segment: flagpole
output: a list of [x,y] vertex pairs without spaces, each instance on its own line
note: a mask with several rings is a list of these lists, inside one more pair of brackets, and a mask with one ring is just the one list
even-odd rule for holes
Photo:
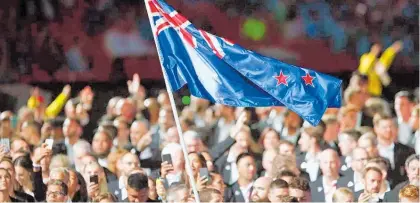
[[[171,105],[172,110],[175,122],[180,140],[180,144],[181,144],[186,164],[186,168],[190,183],[191,187],[192,187],[195,200],[196,203],[200,203],[199,195],[198,192],[195,181],[195,177],[194,177],[190,162],[188,158],[188,153],[185,142],[183,136],[181,125],[179,119],[178,113],[171,87],[168,81],[167,75],[162,63],[160,49],[157,39],[157,36],[153,33],[153,36],[155,43],[162,71],[165,83],[165,84]],[[150,14],[150,6],[149,8],[148,0],[144,0],[145,5],[147,12],[149,20],[149,22],[153,32],[154,32],[153,27],[152,21],[153,21],[152,17]]]

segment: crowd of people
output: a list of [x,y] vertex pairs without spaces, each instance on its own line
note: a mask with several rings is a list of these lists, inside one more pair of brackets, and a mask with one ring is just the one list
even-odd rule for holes
[[[295,113],[283,107],[243,108],[212,104],[205,100],[193,97],[190,104],[179,109],[180,121],[189,162],[185,158],[167,92],[162,90],[157,97],[146,97],[147,91],[141,84],[137,74],[127,83],[130,96],[117,95],[110,99],[103,116],[98,120],[90,119],[92,108],[96,104],[94,90],[88,86],[76,94],[71,92],[71,87],[67,84],[54,101],[47,105],[38,88],[34,88],[26,106],[21,107],[18,112],[5,111],[0,114],[0,202],[29,202],[36,201],[59,202],[115,202],[119,201],[140,202],[194,202],[192,190],[196,187],[201,202],[398,202],[418,202],[420,177],[419,162],[420,143],[419,134],[419,106],[417,96],[411,91],[399,91],[393,101],[371,96],[367,90],[367,77],[355,72],[344,92],[344,105],[338,109],[327,109],[319,125],[313,126],[303,120]],[[191,167],[194,182],[189,181],[187,167]]]

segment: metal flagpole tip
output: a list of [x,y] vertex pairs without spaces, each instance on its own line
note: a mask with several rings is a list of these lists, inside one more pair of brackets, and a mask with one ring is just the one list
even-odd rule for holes
[[191,100],[190,96],[183,96],[182,99],[182,103],[185,105],[189,105],[191,101]]

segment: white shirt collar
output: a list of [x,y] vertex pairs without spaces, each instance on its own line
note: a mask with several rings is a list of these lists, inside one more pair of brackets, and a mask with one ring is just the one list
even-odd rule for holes
[[395,146],[395,145],[393,142],[392,144],[388,146],[384,146],[379,144],[378,145],[379,150],[388,151],[393,151]]
[[244,187],[240,187],[241,192],[244,198],[245,202],[249,202],[249,200],[251,189],[253,185],[254,182],[251,182],[251,183]]

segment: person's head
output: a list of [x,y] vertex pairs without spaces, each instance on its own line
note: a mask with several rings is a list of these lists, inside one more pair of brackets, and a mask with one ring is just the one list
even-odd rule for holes
[[262,165],[264,169],[268,175],[272,176],[272,169],[273,161],[277,154],[278,154],[276,150],[274,149],[270,149],[272,150],[265,150],[263,153],[262,161]]
[[221,193],[221,192],[216,189],[210,188],[206,188],[199,192],[199,197],[201,202],[218,203],[224,202],[223,201],[223,197]]
[[360,147],[366,150],[369,156],[369,158],[374,158],[379,156],[379,152],[377,146],[378,143],[376,135],[373,133],[372,132],[364,134],[359,138],[358,143],[358,147]]
[[271,202],[282,202],[279,200],[279,196],[288,196],[289,194],[289,186],[287,182],[281,179],[277,179],[273,181],[272,181],[269,188],[268,198],[270,201]]
[[168,144],[169,143],[178,143],[178,144],[180,143],[179,138],[179,136],[178,131],[176,126],[173,126],[168,129],[166,134],[164,138],[164,142]]
[[378,114],[376,115],[375,115],[373,120],[374,124],[374,131],[377,136],[378,140],[384,140],[382,141],[393,142],[396,137],[398,132],[397,127],[397,126],[394,119],[391,116]]
[[247,153],[243,153],[239,155],[238,156],[236,162],[238,170],[239,178],[241,178],[247,181],[251,182],[255,176],[257,171],[255,160],[251,154]]
[[185,161],[181,145],[176,143],[170,143],[163,148],[161,154],[169,154],[171,155],[172,163],[174,170],[173,172],[176,173],[183,171],[185,167]]
[[289,141],[285,140],[280,140],[279,144],[279,148],[278,152],[279,154],[288,155],[294,155],[295,153],[295,147],[293,143]]
[[130,131],[130,137],[131,143],[135,144],[139,142],[139,141],[142,137],[144,135],[149,131],[149,124],[147,120],[136,120],[131,124]]
[[261,143],[265,150],[270,150],[278,148],[280,137],[278,133],[272,128],[267,128],[263,130],[259,139],[259,143],[260,145]]
[[356,127],[357,122],[357,118],[358,108],[352,105],[348,105],[341,108],[340,109],[338,116],[338,120],[340,125],[340,131],[352,129]]
[[26,121],[28,122],[24,122],[21,128],[21,130],[20,134],[22,138],[26,140],[29,144],[33,145],[37,145],[40,143],[41,137],[41,125],[34,121]]
[[272,181],[272,178],[268,177],[259,177],[253,184],[253,189],[251,194],[251,198],[252,202],[267,202],[269,201],[268,197],[268,193],[270,185]]
[[346,105],[350,105],[349,104],[354,106],[358,109],[362,109],[363,105],[364,107],[365,100],[364,95],[361,89],[356,87],[348,87],[344,92],[344,98]]
[[130,175],[129,176],[127,182],[127,191],[128,201],[131,202],[146,202],[148,198],[148,178],[145,174],[141,173],[134,173]]
[[324,135],[324,140],[329,141],[336,141],[340,130],[340,125],[339,123],[336,115],[329,115],[327,114],[322,117],[323,122],[325,123],[326,127]]
[[124,98],[126,99],[120,99],[117,104],[116,107],[116,111],[117,115],[122,117],[128,121],[129,122],[130,122],[135,118],[136,112],[136,108],[133,100],[128,98]]
[[91,154],[87,154],[81,158],[81,171],[80,171],[83,175],[85,172],[86,166],[91,163],[96,162],[98,162],[97,158],[93,155]]
[[83,165],[81,162],[81,160],[85,155],[90,154],[92,153],[92,149],[90,143],[84,140],[80,140],[75,144],[73,146],[73,154],[75,166],[76,170],[80,172],[83,166]]
[[187,131],[183,134],[185,143],[187,147],[187,151],[190,153],[191,152],[201,152],[203,149],[204,145],[198,133],[194,131],[188,130],[190,131]]
[[351,153],[351,158],[352,156],[351,162],[351,166],[354,172],[361,174],[363,173],[364,166],[365,166],[369,158],[369,156],[367,152],[364,148],[356,147]]
[[68,187],[68,194],[70,198],[72,198],[76,192],[80,189],[81,186],[78,181],[77,172],[73,170],[68,170],[68,182],[66,182]]
[[123,118],[121,117],[119,117],[115,119],[113,123],[114,127],[117,128],[117,138],[121,140],[127,140],[128,142],[130,132],[129,125],[127,121]]
[[394,106],[395,111],[398,117],[402,117],[403,119],[407,119],[410,117],[412,110],[416,103],[415,100],[415,96],[411,93],[408,91],[400,91],[395,95]]
[[63,126],[63,135],[66,137],[71,139],[75,139],[80,138],[80,137],[82,134],[82,129],[81,125],[78,120],[69,118],[68,118],[64,121]]
[[108,131],[103,129],[95,133],[92,143],[92,150],[94,154],[100,158],[104,158],[107,157],[111,150],[113,143],[112,144],[113,140],[111,133]]
[[233,107],[221,104],[217,104],[215,105],[216,113],[216,114],[220,116],[221,117],[226,118],[233,117],[235,112],[235,108]]
[[179,184],[175,183],[170,186],[166,193],[166,201],[169,203],[186,203],[189,197],[189,188],[184,184]]
[[420,157],[418,154],[412,154],[406,159],[405,164],[405,168],[410,184],[417,186],[419,186],[420,184],[420,165],[419,161]]
[[122,98],[122,97],[117,96],[112,98],[108,101],[108,102],[106,110],[107,110],[107,114],[111,117],[115,117],[117,115],[116,112],[116,108],[115,108],[117,104]]
[[243,126],[237,133],[235,137],[236,143],[237,144],[243,149],[247,149],[246,150],[250,147],[251,143],[251,132],[248,126]]
[[188,157],[190,161],[192,171],[195,176],[199,173],[200,168],[206,168],[206,161],[204,157],[201,153],[197,153],[191,152],[188,155]]
[[280,171],[275,178],[276,179],[280,179],[284,180],[288,183],[290,183],[291,182],[293,178],[297,177],[297,175],[293,171],[286,169],[284,169]]
[[160,128],[165,131],[171,127],[174,126],[174,117],[172,111],[170,107],[164,107],[160,109],[158,121]]
[[387,178],[388,173],[388,169],[390,168],[388,160],[382,157],[378,157],[376,158],[370,159],[365,166],[365,168],[370,167],[375,167],[380,169],[382,173],[382,179],[385,181]]
[[273,167],[272,171],[273,173],[273,177],[277,177],[280,173],[282,171],[286,169],[292,171],[297,175],[300,173],[296,163],[296,157],[292,155],[284,155],[280,154],[276,156],[273,161]]
[[83,174],[85,181],[85,182],[89,183],[90,181],[90,177],[96,175],[98,176],[98,184],[101,185],[103,184],[103,181],[106,181],[106,176],[104,170],[99,164],[98,162],[90,162],[92,163],[87,164],[84,169],[84,174]]
[[102,193],[104,194],[100,194],[96,197],[95,197],[93,202],[105,203],[110,202],[118,202],[118,200],[116,196],[111,193]]
[[124,154],[117,165],[118,165],[118,171],[122,172],[121,173],[121,175],[128,176],[130,171],[131,171],[136,168],[140,168],[140,162],[139,157],[135,154],[131,153],[127,153],[125,154]]
[[32,174],[32,162],[28,154],[27,155],[21,156],[14,160],[15,176],[15,177],[17,181],[21,186],[26,187],[31,184],[32,184],[32,178],[31,180]]
[[54,168],[52,169],[51,169],[49,178],[51,179],[49,180],[59,180],[63,182],[69,184],[70,174],[67,168]]
[[52,157],[49,167],[49,169],[58,168],[62,167],[66,168],[70,167],[69,157],[65,155],[61,154],[57,154]]
[[340,159],[337,152],[335,150],[331,149],[327,149],[323,151],[320,156],[320,168],[322,172],[323,176],[325,176],[334,178],[338,178],[339,175]]
[[306,126],[304,127],[302,132],[301,137],[298,142],[300,149],[302,152],[306,152],[312,149],[320,143],[323,138],[325,130],[325,124],[322,120],[317,126]]
[[387,101],[381,98],[373,97],[371,98],[370,98],[366,101],[364,111],[368,116],[372,117],[376,114],[390,114],[391,111],[389,105]]
[[219,190],[223,195],[226,187],[226,185],[224,183],[223,177],[220,174],[216,173],[211,173],[211,178],[210,182],[209,182],[207,187],[212,188]]
[[413,130],[419,130],[419,124],[420,120],[419,122],[420,110],[420,105],[416,105],[413,109],[411,113],[410,119],[409,120],[410,126],[411,126]]
[[382,175],[382,170],[377,167],[372,166],[370,167],[366,167],[364,170],[364,175],[363,173],[364,181],[365,192],[370,193],[379,193],[382,184],[383,178],[382,180],[383,173]]
[[10,148],[10,152],[12,157],[15,157],[15,153],[16,155],[19,151],[23,151],[28,153],[30,152],[30,148],[28,143],[24,140],[19,138],[12,140]]
[[352,191],[348,188],[342,187],[343,188],[338,188],[333,194],[332,198],[332,202],[337,203],[343,202],[348,203],[354,202],[354,196]]
[[46,200],[48,202],[66,202],[68,198],[68,188],[66,184],[62,181],[58,180],[50,180],[47,185]]
[[8,196],[9,190],[9,189],[12,185],[12,178],[10,174],[7,169],[3,168],[0,168],[0,193],[7,194]]
[[284,115],[284,125],[289,129],[297,129],[301,127],[303,119],[302,121],[302,119],[299,115],[294,112],[290,110],[287,110]]
[[338,143],[340,150],[341,154],[344,156],[350,156],[351,153],[353,149],[357,147],[357,142],[361,135],[359,131],[352,129],[348,129],[350,130],[345,130],[340,133],[338,139],[339,143]]
[[312,198],[311,197],[311,193],[310,188],[309,181],[303,178],[297,177],[293,177],[289,184],[289,195],[294,197],[298,199],[299,202],[311,202]]
[[419,187],[414,185],[406,185],[406,186],[402,188],[399,192],[398,198],[399,196],[399,202],[419,202]]

